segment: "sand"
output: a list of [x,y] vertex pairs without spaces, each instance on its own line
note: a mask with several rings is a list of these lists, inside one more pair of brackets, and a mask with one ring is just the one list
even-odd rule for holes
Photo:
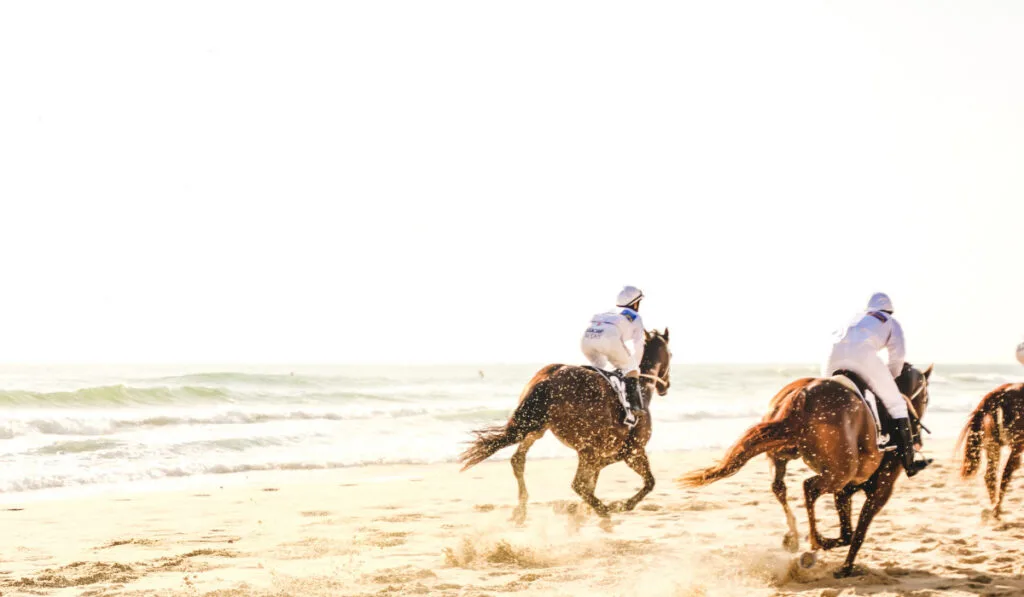
[[[859,576],[838,581],[831,576],[845,555],[845,548],[824,554],[813,569],[802,570],[780,544],[786,529],[783,514],[770,491],[766,460],[760,456],[734,477],[703,489],[682,490],[672,480],[682,472],[711,462],[720,452],[653,454],[657,488],[634,512],[614,515],[612,531],[602,531],[594,514],[578,509],[569,485],[575,466],[571,460],[531,460],[526,467],[531,500],[528,524],[518,529],[508,521],[515,502],[515,484],[507,461],[488,462],[460,475],[454,465],[392,466],[252,475],[228,485],[216,478],[182,489],[137,492],[114,490],[94,496],[5,503],[0,509],[0,591],[4,595],[441,595],[445,596],[560,595],[687,596],[744,595],[1024,595],[1024,517],[1017,514],[1024,490],[1007,498],[1005,519],[993,522],[982,515],[984,492],[979,482],[961,483],[952,478],[951,444],[929,445],[937,464],[914,479],[901,479],[894,497],[874,523],[859,559]],[[597,494],[607,500],[625,498],[639,487],[639,478],[620,463],[604,471]],[[790,467],[789,492],[800,522],[801,549],[807,549],[801,482],[809,473],[802,465]],[[818,502],[827,535],[836,535],[837,522],[830,498]]]

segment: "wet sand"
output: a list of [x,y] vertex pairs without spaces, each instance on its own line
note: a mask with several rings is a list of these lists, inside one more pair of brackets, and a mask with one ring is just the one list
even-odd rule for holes
[[[965,484],[954,479],[950,443],[936,443],[926,450],[938,463],[913,479],[901,478],[894,497],[875,521],[859,559],[859,576],[838,581],[831,576],[845,555],[845,547],[823,555],[815,567],[805,571],[781,545],[786,521],[771,492],[767,461],[759,456],[734,477],[702,489],[682,490],[672,481],[682,472],[711,463],[721,452],[654,454],[651,459],[659,486],[634,512],[613,515],[613,530],[602,531],[595,516],[579,506],[569,486],[576,464],[569,460],[538,460],[526,464],[531,497],[528,521],[521,529],[509,523],[517,489],[507,461],[487,462],[461,475],[455,465],[393,466],[253,475],[229,486],[214,477],[201,486],[145,492],[113,491],[98,495],[0,505],[0,593],[7,595],[384,595],[565,595],[682,596],[747,595],[1024,595],[1024,516],[1019,512],[1024,490],[1009,493],[1002,522],[982,516],[984,492],[979,480]],[[622,464],[604,470],[597,494],[607,501],[629,497],[640,485],[640,479]],[[802,465],[791,465],[787,483],[801,530],[801,549],[807,549],[801,480],[809,474]],[[818,501],[826,535],[837,535],[837,519],[830,498]]]

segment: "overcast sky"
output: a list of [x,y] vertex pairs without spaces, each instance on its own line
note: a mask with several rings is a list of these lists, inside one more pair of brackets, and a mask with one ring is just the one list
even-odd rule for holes
[[683,361],[819,362],[830,334],[877,290],[889,292],[906,331],[910,361],[1010,362],[1024,329],[1024,3],[1014,2],[514,2],[204,2],[25,2],[0,5],[0,362],[579,362],[578,340],[591,314],[609,308],[621,284],[638,284],[648,295],[642,311],[648,326],[671,327],[674,353]]

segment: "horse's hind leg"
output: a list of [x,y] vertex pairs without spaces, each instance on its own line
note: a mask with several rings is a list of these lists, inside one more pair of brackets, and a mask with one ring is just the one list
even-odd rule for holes
[[830,549],[837,542],[827,540],[821,536],[817,529],[815,510],[815,502],[822,494],[835,493],[842,488],[835,480],[835,476],[822,474],[804,480],[804,488],[809,527],[809,537],[812,550],[823,549]]
[[890,498],[895,485],[895,480],[899,472],[894,466],[883,463],[882,467],[869,482],[863,486],[866,496],[866,500],[861,510],[856,528],[854,532],[846,559],[842,567],[834,574],[837,578],[851,575],[853,570],[853,564],[866,535],[868,529],[874,517],[884,506]]
[[999,477],[999,466],[1001,458],[1001,445],[993,438],[987,436],[984,440],[986,457],[986,470],[984,478],[987,491],[989,496],[990,504],[994,509],[1000,501],[998,491]]
[[779,502],[783,507],[786,518],[788,529],[783,541],[783,547],[791,552],[796,552],[799,548],[799,537],[796,519],[787,501],[787,488],[785,482],[785,476],[788,460],[784,458],[775,457],[770,459],[770,465],[773,471],[774,477],[772,485],[772,491]]
[[804,481],[805,505],[807,510],[809,529],[809,538],[811,549],[814,550],[820,549],[822,539],[817,530],[815,511],[815,503],[821,493],[819,486],[820,475],[809,478]]
[[852,516],[852,498],[856,490],[849,486],[835,493],[834,498],[836,509],[840,519],[840,539],[834,539],[826,538],[823,543],[823,548],[827,550],[843,546],[849,545],[852,540],[853,535]]
[[525,466],[527,453],[533,444],[544,435],[543,429],[542,431],[530,433],[520,443],[516,451],[511,459],[512,468],[518,484],[518,504],[513,513],[512,520],[516,525],[521,525],[525,522],[527,507],[528,496],[529,497],[524,478]]
[[625,457],[624,461],[630,468],[642,477],[644,484],[642,488],[632,497],[622,503],[621,508],[625,511],[632,511],[641,500],[652,491],[655,485],[655,479],[652,473],[648,457],[643,448],[637,448]]
[[596,459],[581,452],[579,456],[578,468],[571,487],[586,503],[592,507],[597,514],[603,518],[608,518],[609,508],[595,496],[594,491],[596,487],[598,475],[601,468]]
[[1024,451],[1024,443],[1014,443],[1004,469],[1001,477],[998,498],[993,512],[994,518],[999,518],[1001,514],[1001,507],[1009,484],[1015,471],[1020,467],[1022,454]]

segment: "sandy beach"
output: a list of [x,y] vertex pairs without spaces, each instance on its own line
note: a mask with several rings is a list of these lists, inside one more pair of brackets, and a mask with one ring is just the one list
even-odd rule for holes
[[[384,466],[250,475],[227,486],[215,479],[183,489],[104,493],[83,497],[5,503],[0,514],[4,536],[0,552],[0,589],[3,595],[447,595],[638,595],[653,596],[752,595],[1024,595],[1024,525],[1014,514],[1024,493],[1008,497],[1006,519],[995,523],[983,520],[981,483],[962,484],[952,478],[951,444],[938,442],[927,447],[937,464],[913,480],[902,478],[895,496],[874,524],[859,560],[861,576],[837,581],[830,575],[845,555],[845,548],[825,555],[813,569],[803,571],[780,546],[785,520],[769,489],[767,462],[760,456],[735,477],[700,490],[681,490],[672,481],[681,472],[707,463],[719,454],[706,452],[655,454],[652,458],[659,486],[634,512],[615,515],[612,532],[601,531],[592,513],[574,513],[576,501],[568,486],[575,464],[568,459],[528,462],[531,508],[527,525],[518,529],[508,522],[516,489],[507,461],[488,462],[460,475],[454,465]],[[597,493],[605,500],[624,498],[639,486],[639,479],[621,464],[604,472]],[[790,467],[790,500],[802,508],[799,480],[808,475],[803,465]],[[838,528],[830,499],[818,502],[829,536]],[[802,535],[806,531],[806,516],[798,509]]]

